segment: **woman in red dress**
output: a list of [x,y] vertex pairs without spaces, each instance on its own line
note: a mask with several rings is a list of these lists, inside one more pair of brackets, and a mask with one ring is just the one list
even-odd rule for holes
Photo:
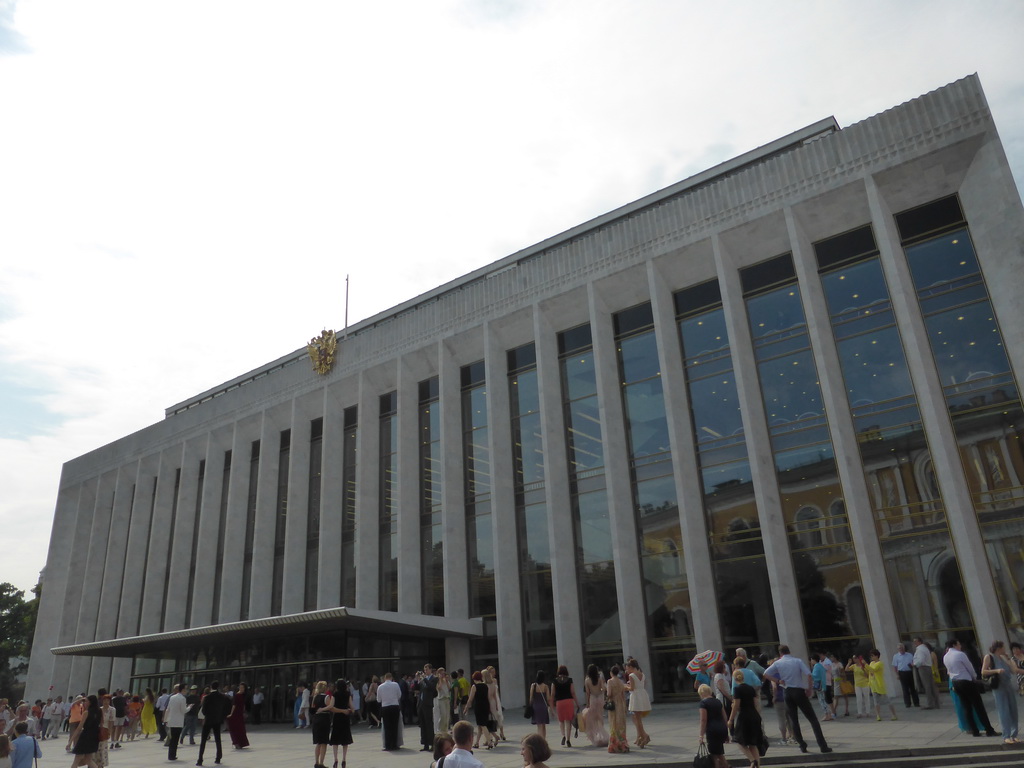
[[246,732],[245,717],[248,696],[246,683],[240,683],[232,699],[232,707],[227,719],[228,728],[233,746],[238,750],[249,746]]

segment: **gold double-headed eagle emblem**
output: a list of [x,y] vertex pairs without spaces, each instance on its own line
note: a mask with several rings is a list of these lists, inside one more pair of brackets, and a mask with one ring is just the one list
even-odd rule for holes
[[330,372],[333,366],[337,349],[337,338],[334,330],[324,330],[320,335],[312,338],[307,345],[306,348],[312,362],[313,368],[317,374],[324,375]]

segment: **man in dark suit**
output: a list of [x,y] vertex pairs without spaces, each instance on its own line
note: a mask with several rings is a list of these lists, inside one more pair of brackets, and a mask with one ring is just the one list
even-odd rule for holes
[[423,669],[424,674],[419,683],[417,708],[419,720],[421,744],[423,745],[421,751],[432,751],[434,736],[433,713],[434,702],[437,697],[437,678],[434,674],[432,664],[426,664]]
[[211,692],[202,700],[201,709],[202,717],[204,718],[198,759],[196,765],[202,767],[204,753],[209,734],[213,734],[216,746],[216,752],[215,763],[220,764],[222,759],[221,727],[231,706],[230,700],[219,690],[219,682],[210,683]]

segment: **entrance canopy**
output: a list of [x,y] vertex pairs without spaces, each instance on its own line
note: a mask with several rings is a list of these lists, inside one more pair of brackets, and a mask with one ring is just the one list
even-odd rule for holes
[[159,633],[91,642],[52,648],[51,653],[57,655],[128,657],[143,654],[183,649],[204,642],[228,643],[263,638],[340,630],[353,630],[419,638],[443,638],[447,637],[478,638],[483,636],[483,619],[466,619],[339,607],[330,609],[206,626]]

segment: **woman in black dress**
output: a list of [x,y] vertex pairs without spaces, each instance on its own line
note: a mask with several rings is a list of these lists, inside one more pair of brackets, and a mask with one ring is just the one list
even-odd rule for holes
[[327,692],[327,684],[325,680],[316,683],[310,703],[311,734],[314,745],[314,768],[327,768],[324,764],[330,735],[332,714],[330,708],[333,704],[333,699]]
[[335,684],[333,694],[333,702],[331,708],[332,718],[329,743],[333,746],[334,761],[333,768],[338,768],[338,747],[342,746],[342,756],[341,767],[345,768],[346,764],[348,746],[353,743],[351,728],[351,716],[353,712],[349,682],[343,679],[338,679]]
[[473,748],[479,748],[481,739],[485,741],[486,749],[492,749],[495,743],[491,738],[488,724],[492,717],[492,705],[491,698],[492,692],[483,680],[482,672],[478,671],[473,673],[472,678],[473,683],[469,697],[463,711],[464,716],[472,707],[477,725],[477,736]]
[[750,768],[760,768],[760,753],[759,748],[765,739],[761,717],[756,707],[757,693],[753,687],[744,682],[743,669],[737,669],[732,673],[735,685],[733,695],[733,708],[728,722],[733,731],[733,740],[739,745],[741,750],[750,761]]
[[716,768],[730,768],[724,756],[724,745],[729,739],[728,727],[724,707],[721,701],[715,697],[710,686],[706,684],[701,684],[698,689],[698,693],[701,698],[699,705],[700,719],[699,741],[706,744]]
[[71,768],[93,765],[93,756],[99,751],[99,732],[102,716],[101,710],[96,695],[89,695],[87,708],[74,733],[71,738],[74,745],[71,751],[75,756]]

